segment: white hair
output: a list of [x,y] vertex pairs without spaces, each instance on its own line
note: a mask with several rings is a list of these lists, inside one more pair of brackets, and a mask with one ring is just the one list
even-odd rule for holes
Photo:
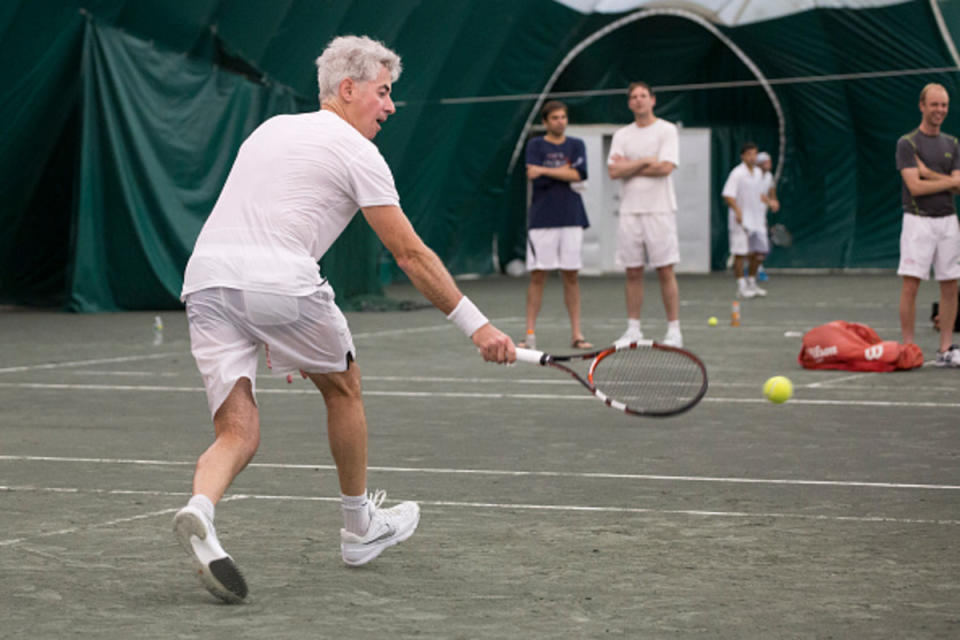
[[382,43],[365,36],[341,36],[333,39],[315,61],[317,68],[319,99],[321,103],[337,97],[340,83],[347,77],[359,82],[368,82],[376,80],[383,66],[390,72],[392,82],[397,80],[402,70],[401,58]]

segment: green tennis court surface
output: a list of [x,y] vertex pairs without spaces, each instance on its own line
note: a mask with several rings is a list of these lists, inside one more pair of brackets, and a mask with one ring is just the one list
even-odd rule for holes
[[[606,408],[563,374],[530,366],[500,367],[483,363],[472,347],[437,311],[351,314],[370,422],[370,488],[384,487],[392,500],[417,499],[424,509],[417,535],[362,569],[347,569],[340,560],[338,488],[328,449],[321,396],[304,380],[289,385],[262,372],[258,383],[263,439],[259,454],[217,509],[218,534],[247,577],[252,601],[245,606],[222,606],[200,586],[171,532],[172,514],[187,500],[194,461],[212,438],[202,386],[191,359],[183,313],[163,313],[165,342],[152,345],[152,313],[74,315],[16,310],[0,313],[0,486],[0,607],[0,637],[199,638],[411,637],[434,638],[945,638],[960,634],[960,371],[922,370],[889,374],[803,371],[798,367],[799,333],[835,318],[870,324],[885,339],[898,339],[898,278],[888,276],[772,276],[767,299],[741,301],[742,326],[730,328],[731,276],[680,277],[685,345],[705,360],[712,384],[702,404],[678,418],[640,420]],[[613,341],[624,328],[621,278],[582,280],[584,331],[598,345]],[[521,336],[526,280],[490,279],[460,284],[502,329]],[[540,349],[567,352],[569,332],[558,279],[549,282],[537,335]],[[797,390],[792,401],[778,407],[761,399],[762,382],[776,373],[791,377]],[[644,318],[646,336],[661,339],[665,326],[656,279],[649,279]],[[937,341],[926,319],[936,286],[925,282],[919,298],[918,339],[930,361]],[[393,297],[414,298],[412,288],[394,287]]]

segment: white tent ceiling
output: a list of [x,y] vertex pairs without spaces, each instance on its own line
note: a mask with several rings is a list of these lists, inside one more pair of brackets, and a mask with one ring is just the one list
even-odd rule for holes
[[733,26],[772,19],[817,8],[848,8],[857,9],[884,6],[907,2],[911,0],[555,0],[581,13],[620,13],[642,8],[670,8],[685,9],[699,14],[714,23],[729,26]]

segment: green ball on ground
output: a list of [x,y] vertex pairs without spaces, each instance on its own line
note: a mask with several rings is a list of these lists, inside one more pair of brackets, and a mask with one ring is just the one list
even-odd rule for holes
[[778,404],[784,403],[792,397],[793,393],[793,386],[791,381],[787,378],[783,376],[775,376],[768,379],[763,386],[763,392],[765,397],[771,402]]

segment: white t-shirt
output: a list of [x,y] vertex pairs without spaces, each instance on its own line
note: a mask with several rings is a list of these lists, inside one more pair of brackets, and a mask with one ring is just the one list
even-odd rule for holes
[[[742,224],[748,231],[761,231],[766,228],[766,206],[760,198],[768,191],[764,190],[765,181],[762,170],[755,165],[751,171],[744,163],[740,163],[731,171],[723,188],[722,196],[734,199],[743,213]],[[731,227],[737,224],[734,209],[728,208],[728,223]]]
[[[609,164],[613,155],[617,154],[629,160],[645,157],[655,157],[660,161],[667,161],[679,166],[679,147],[677,126],[659,118],[649,125],[641,128],[635,122],[616,131],[612,139],[608,160]],[[677,206],[672,175],[660,177],[634,176],[621,180],[621,191],[620,214],[664,212],[676,212]]]
[[391,171],[376,146],[335,113],[323,110],[311,113],[274,116],[263,123],[243,142],[219,197],[199,235],[185,272],[181,300],[192,292],[211,287],[223,287],[296,296],[310,295],[322,282],[317,263],[361,207],[400,204]]

